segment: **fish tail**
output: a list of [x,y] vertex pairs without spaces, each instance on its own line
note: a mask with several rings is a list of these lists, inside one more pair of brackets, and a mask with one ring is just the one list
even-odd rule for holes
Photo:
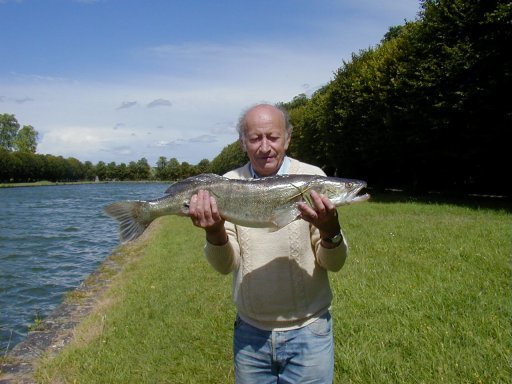
[[140,236],[151,222],[145,219],[143,214],[145,203],[144,201],[126,201],[122,202],[116,202],[111,204],[104,208],[105,212],[111,216],[119,222],[121,242],[125,243],[134,240]]

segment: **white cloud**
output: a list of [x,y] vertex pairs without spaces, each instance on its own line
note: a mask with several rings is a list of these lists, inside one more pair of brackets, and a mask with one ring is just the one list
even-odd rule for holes
[[74,157],[78,154],[83,154],[92,153],[96,151],[103,151],[107,149],[110,143],[115,143],[116,135],[112,130],[105,127],[95,128],[88,126],[63,126],[65,127],[54,128],[44,133],[38,146],[38,152],[65,156],[66,157]]
[[189,142],[194,143],[212,143],[218,141],[218,138],[215,136],[206,134],[204,135],[203,135],[195,137],[189,139]]
[[148,108],[163,107],[171,107],[172,105],[171,101],[164,99],[158,99],[151,101],[147,106]]
[[3,103],[10,103],[15,102],[13,103],[21,104],[34,101],[34,99],[30,97],[13,98],[3,97],[5,96],[0,96],[0,102]]
[[119,110],[122,109],[126,109],[134,107],[138,105],[138,102],[136,101],[130,101],[128,102],[122,102],[120,106],[115,109]]

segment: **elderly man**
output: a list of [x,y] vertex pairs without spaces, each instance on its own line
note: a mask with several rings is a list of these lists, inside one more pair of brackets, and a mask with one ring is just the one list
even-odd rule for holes
[[[236,383],[331,383],[333,379],[334,355],[332,325],[329,310],[332,298],[327,272],[341,270],[347,256],[347,244],[342,234],[335,205],[327,198],[311,190],[312,205],[298,203],[302,218],[277,231],[272,231],[266,228],[247,228],[225,221],[219,214],[215,199],[206,191],[200,191],[190,199],[190,216],[194,224],[206,231],[205,255],[212,267],[222,274],[233,273],[233,300],[237,309],[233,346]],[[287,174],[307,174],[326,175],[321,169],[285,156],[291,139],[292,127],[285,111],[272,105],[261,104],[248,109],[241,117],[238,125],[240,141],[250,160],[246,165],[225,174],[227,178],[246,179]]]

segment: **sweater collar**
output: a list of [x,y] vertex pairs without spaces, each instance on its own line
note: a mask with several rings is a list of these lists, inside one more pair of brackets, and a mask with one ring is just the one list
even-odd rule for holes
[[[290,160],[288,156],[285,156],[281,165],[276,175],[284,175],[288,173],[290,165]],[[260,178],[260,177],[255,171],[253,168],[251,163],[249,163],[249,171],[252,178]]]

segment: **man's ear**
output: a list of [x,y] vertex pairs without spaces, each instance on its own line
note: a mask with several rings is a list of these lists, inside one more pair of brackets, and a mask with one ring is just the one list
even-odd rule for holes
[[286,151],[287,150],[290,142],[291,140],[291,135],[286,135],[286,139],[284,147]]
[[241,148],[243,152],[247,152],[247,149],[246,144],[244,139],[239,139],[239,143]]

